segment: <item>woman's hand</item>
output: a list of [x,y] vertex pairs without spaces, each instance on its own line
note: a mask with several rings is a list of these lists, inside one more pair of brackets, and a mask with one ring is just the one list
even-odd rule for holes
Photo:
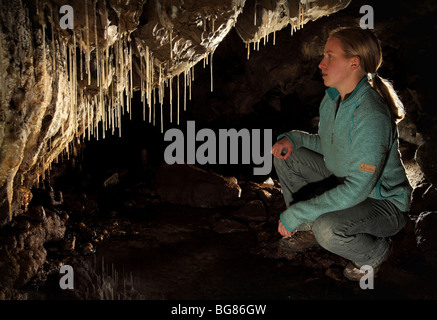
[[[277,158],[282,159],[286,159],[290,156],[293,149],[293,144],[286,136],[275,143],[272,147],[271,153]],[[285,149],[286,153],[284,155],[283,152]]]
[[286,237],[294,235],[296,232],[297,231],[292,232],[288,231],[284,226],[281,221],[282,220],[279,220],[278,227],[278,232],[284,237]]

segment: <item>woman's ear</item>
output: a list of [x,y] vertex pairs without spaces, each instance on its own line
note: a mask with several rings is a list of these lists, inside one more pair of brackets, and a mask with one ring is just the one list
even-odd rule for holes
[[351,68],[352,70],[356,70],[356,69],[360,68],[360,66],[361,60],[359,56],[355,56],[351,58]]

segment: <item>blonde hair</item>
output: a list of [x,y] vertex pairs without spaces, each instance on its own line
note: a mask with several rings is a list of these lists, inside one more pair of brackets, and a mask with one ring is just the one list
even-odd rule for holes
[[382,63],[382,52],[380,43],[377,37],[372,31],[355,27],[343,27],[334,30],[330,33],[329,38],[334,37],[341,41],[343,51],[345,52],[346,58],[351,58],[357,56],[360,58],[360,63],[363,73],[367,75],[371,85],[382,97],[388,106],[395,122],[398,123],[405,117],[405,111],[401,101],[393,87],[392,83],[378,75],[377,72]]

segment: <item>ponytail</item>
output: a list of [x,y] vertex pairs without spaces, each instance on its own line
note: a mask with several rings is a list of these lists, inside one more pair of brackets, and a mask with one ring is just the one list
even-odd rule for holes
[[386,79],[382,78],[377,73],[370,81],[371,86],[377,91],[384,100],[388,107],[392,115],[393,119],[395,123],[399,123],[405,116],[405,110],[403,104],[400,99],[393,87],[392,83]]

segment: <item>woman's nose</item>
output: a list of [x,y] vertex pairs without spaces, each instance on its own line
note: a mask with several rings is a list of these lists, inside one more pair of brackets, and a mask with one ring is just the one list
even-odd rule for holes
[[318,67],[323,70],[327,67],[326,66],[324,62],[324,60],[323,60],[319,63]]

